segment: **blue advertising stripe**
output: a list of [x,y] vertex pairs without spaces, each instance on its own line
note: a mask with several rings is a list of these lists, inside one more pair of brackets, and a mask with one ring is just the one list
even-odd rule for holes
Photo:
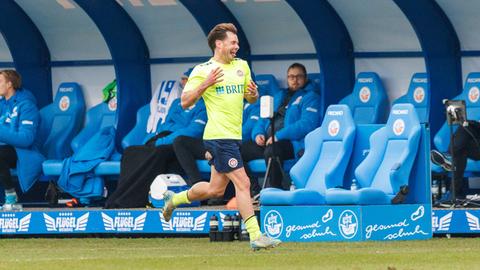
[[54,211],[36,211],[6,212],[0,213],[0,235],[5,234],[17,234],[19,235],[30,234],[40,235],[45,234],[60,234],[64,235],[77,234],[105,233],[110,234],[114,233],[139,234],[145,233],[166,234],[208,234],[210,229],[209,225],[209,221],[212,215],[216,215],[219,221],[219,229],[223,230],[223,220],[226,215],[233,215],[238,214],[238,211],[226,210],[185,210],[179,209],[174,212],[171,220],[167,222],[162,218],[161,213],[158,209],[132,210],[110,210],[98,209],[96,210],[76,210]]
[[361,206],[262,206],[260,210],[261,215],[260,222],[262,230],[270,237],[277,238],[285,242],[312,242],[335,241],[358,241],[362,240],[361,225]]
[[479,234],[480,232],[480,210],[476,209],[434,209],[432,216],[432,226],[434,234],[444,234],[459,233],[466,234],[464,233]]
[[428,239],[432,237],[431,205],[427,204],[407,204],[403,205],[392,205],[362,206],[362,231],[364,240],[386,241],[387,240],[413,240]]

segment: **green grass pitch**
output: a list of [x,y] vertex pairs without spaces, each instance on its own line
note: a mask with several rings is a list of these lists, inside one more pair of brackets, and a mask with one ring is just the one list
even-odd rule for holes
[[64,270],[83,269],[213,269],[378,269],[390,270],[411,269],[480,269],[480,239],[472,238],[437,238],[426,241],[368,242],[344,243],[285,243],[275,249],[254,252],[249,249],[248,242],[219,242],[211,243],[205,238],[132,238],[128,239],[102,238],[74,239],[0,239],[0,269],[60,269]]

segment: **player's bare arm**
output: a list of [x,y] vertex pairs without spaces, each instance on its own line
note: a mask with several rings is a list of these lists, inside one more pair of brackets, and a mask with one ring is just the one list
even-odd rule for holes
[[258,98],[259,94],[258,93],[258,88],[256,84],[251,80],[247,87],[247,88],[244,94],[245,99],[251,104],[256,102]]
[[211,86],[218,83],[223,81],[222,76],[223,78],[223,71],[219,66],[211,71],[203,83],[200,84],[195,90],[191,91],[183,92],[181,96],[181,106],[185,109],[195,104],[205,91]]

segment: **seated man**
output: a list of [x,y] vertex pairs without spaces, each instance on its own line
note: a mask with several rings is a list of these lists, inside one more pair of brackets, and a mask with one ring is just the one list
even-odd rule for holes
[[[313,91],[310,91],[311,84],[307,81],[307,74],[305,66],[298,63],[294,63],[287,69],[287,76],[288,88],[284,91],[274,94],[274,99],[280,102],[275,102],[276,106],[274,116],[274,126],[275,130],[272,130],[269,119],[260,119],[254,128],[252,133],[254,141],[245,142],[241,149],[242,157],[245,162],[247,172],[252,179],[248,169],[247,162],[252,160],[264,158],[266,163],[270,157],[278,156],[281,163],[285,160],[298,158],[303,147],[303,141],[305,136],[311,131],[318,127],[321,121],[320,112],[317,110],[320,106],[320,96]],[[283,169],[272,163],[267,181],[269,187],[283,188],[287,189],[290,183],[283,183]],[[272,141],[275,137],[275,152],[273,154]]]
[[[476,121],[468,121],[469,125],[465,127],[459,126],[454,135],[454,145],[449,147],[449,152],[454,158],[454,163],[456,167],[453,177],[455,180],[455,190],[456,198],[461,199],[465,198],[466,194],[464,183],[464,174],[468,158],[475,160],[480,160],[480,123]],[[453,167],[451,158],[436,150],[431,150],[431,157],[432,163],[440,166],[447,171],[453,171]]]
[[[207,152],[204,146],[202,138],[197,138],[186,136],[179,136],[174,141],[173,145],[177,159],[186,174],[187,178],[186,180],[189,186],[192,186],[196,183],[202,181],[209,181],[204,179],[203,179],[195,160],[207,160]],[[242,133],[243,143],[251,139],[251,134],[253,127],[259,119],[259,102],[253,104],[245,103],[244,105],[243,116]],[[229,183],[223,198],[219,201],[215,199],[209,200],[209,204],[223,203],[224,200],[228,200],[235,195],[233,184]],[[251,196],[257,195],[260,191],[260,187],[256,178],[251,178]]]
[[109,196],[105,205],[106,208],[123,208],[144,207],[148,202],[148,192],[151,184],[157,175],[171,172],[180,173],[180,169],[173,148],[173,142],[176,137],[181,136],[201,137],[207,120],[206,110],[203,100],[183,110],[179,98],[174,101],[170,107],[165,121],[157,125],[155,133],[151,133],[144,141],[145,145],[137,146],[131,146],[125,149],[121,162],[121,170],[117,188],[114,193]]
[[17,194],[15,190],[15,186],[10,173],[10,168],[17,168],[18,176],[22,190],[27,191],[33,184],[36,179],[40,176],[42,168],[42,163],[44,159],[34,142],[39,122],[39,114],[36,104],[36,100],[32,93],[25,89],[21,88],[21,77],[15,70],[4,70],[0,72],[0,177],[0,181],[5,191],[5,203],[2,207],[2,210],[21,210],[22,206],[18,204]]

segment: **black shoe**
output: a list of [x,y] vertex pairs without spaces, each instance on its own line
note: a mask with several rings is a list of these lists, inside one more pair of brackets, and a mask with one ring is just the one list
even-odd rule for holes
[[443,154],[436,150],[431,150],[431,159],[432,163],[437,164],[435,165],[441,166],[444,170],[449,171],[453,171],[453,166],[450,160]]

